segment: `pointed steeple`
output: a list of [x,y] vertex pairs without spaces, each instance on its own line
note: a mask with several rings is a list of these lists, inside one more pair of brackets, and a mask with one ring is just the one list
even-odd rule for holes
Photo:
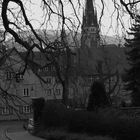
[[84,48],[97,48],[99,43],[99,27],[97,19],[97,12],[95,7],[95,3],[94,0],[86,0],[84,12],[83,10],[83,23],[81,29],[82,29],[81,32],[82,30],[81,43],[81,47]]
[[97,13],[95,8],[93,4],[94,4],[94,0],[86,0],[85,9],[83,13],[83,26],[89,27],[93,26],[97,26]]

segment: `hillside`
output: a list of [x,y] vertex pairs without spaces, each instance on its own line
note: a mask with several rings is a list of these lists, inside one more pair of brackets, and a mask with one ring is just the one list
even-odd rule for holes
[[[59,39],[60,33],[59,31],[54,31],[50,30],[46,32],[41,30],[36,30],[40,37],[46,39],[44,40],[53,41],[56,39]],[[120,44],[124,44],[124,39],[121,38],[117,38],[113,36],[102,35],[101,37],[101,41],[102,41],[104,45],[110,44],[114,44],[116,45]],[[74,38],[72,35],[74,33],[67,33],[68,37],[67,35],[67,39],[70,45],[71,44],[73,46],[75,46],[74,42],[73,44],[73,39],[76,39],[78,43],[79,47],[80,45],[81,33],[78,32],[77,35],[78,36]],[[11,39],[7,41],[6,44],[8,47],[6,48],[10,48],[14,47],[16,48],[20,51],[25,51],[24,47],[22,47],[18,44],[14,42],[14,39]],[[27,37],[32,37],[33,40],[35,40],[35,37],[31,34],[30,34],[28,30],[27,32],[25,31],[21,34],[19,35],[25,39],[29,38]]]

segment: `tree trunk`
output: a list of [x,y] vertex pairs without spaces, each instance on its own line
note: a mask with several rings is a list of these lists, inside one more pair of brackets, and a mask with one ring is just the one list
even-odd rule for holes
[[68,104],[68,100],[69,90],[68,86],[69,88],[68,83],[67,81],[66,81],[62,83],[63,88],[62,99],[62,103],[67,106]]

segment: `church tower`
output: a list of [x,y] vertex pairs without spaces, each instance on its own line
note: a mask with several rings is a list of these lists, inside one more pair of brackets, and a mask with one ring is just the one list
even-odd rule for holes
[[97,17],[97,12],[95,6],[95,0],[86,0],[84,12],[83,10],[83,18],[81,30],[81,47],[79,53],[79,63],[83,70],[85,68],[86,70],[89,69],[89,71],[94,71],[96,67],[97,62],[100,60],[101,53],[99,45],[100,41],[99,32],[99,27]]
[[90,49],[98,47],[99,43],[99,28],[97,18],[97,12],[94,6],[95,6],[95,4],[94,0],[86,0],[85,7],[83,14],[82,29],[81,44],[81,48],[87,48],[85,49],[89,48]]

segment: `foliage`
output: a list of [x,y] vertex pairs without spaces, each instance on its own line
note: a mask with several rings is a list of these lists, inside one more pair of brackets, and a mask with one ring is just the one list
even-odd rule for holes
[[40,120],[42,125],[45,127],[57,127],[64,126],[66,122],[66,106],[61,103],[58,102],[58,103],[46,101],[46,102],[42,111],[40,112],[42,112],[42,116]]
[[[49,29],[48,24],[53,30],[53,21],[57,29],[57,35],[60,29],[61,35],[64,36],[63,31],[65,29],[70,31],[71,35],[72,41],[75,45],[78,44],[77,39],[77,32],[81,26],[80,12],[84,5],[81,0],[76,1],[72,0],[65,1],[59,0],[60,1],[52,0],[42,0],[36,3],[42,9],[37,9],[42,11],[44,13],[39,15],[43,18],[33,19],[29,15],[35,13],[31,10],[34,9],[35,4],[33,0],[28,1],[24,0],[23,1],[19,0],[0,0],[1,17],[2,17],[0,21],[1,25],[1,37],[0,42],[7,41],[11,36],[14,40],[16,42],[21,45],[23,49],[27,50],[26,62],[25,67],[23,65],[23,69],[27,69],[27,64],[29,64],[29,57],[32,50],[37,48],[44,56],[45,54],[47,59],[49,62],[54,62],[58,73],[58,76],[61,80],[65,89],[67,90],[68,84],[69,66],[70,68],[69,61],[69,54],[66,60],[68,60],[65,74],[61,76],[60,71],[59,65],[57,62],[57,55],[59,56],[58,52],[61,52],[61,49],[55,48],[56,44],[55,43],[47,43],[52,41],[47,37],[48,32],[47,29]],[[118,23],[124,23],[122,19],[123,12],[127,11],[133,19],[136,12],[137,14],[137,5],[140,1],[138,0],[129,0],[129,2],[122,0],[118,2],[115,0],[112,2],[114,7],[113,12],[111,12],[111,16],[110,24],[112,24],[112,17],[116,18],[118,22],[116,27],[119,27]],[[18,109],[15,107],[16,103],[15,100],[21,103],[23,102],[26,103],[21,99],[13,95],[6,90],[1,87],[1,96],[0,98],[6,102],[5,105],[8,103],[9,108],[13,108],[16,113],[18,113]],[[108,9],[108,4],[106,0],[100,0],[101,3],[99,23],[101,22],[102,17],[107,14],[104,14],[105,9]],[[42,37],[35,28],[37,23],[41,29],[45,29]],[[69,51],[64,42],[66,41],[62,41],[60,46],[66,46],[62,49],[67,51],[67,55]],[[64,100],[63,102],[65,103],[67,99],[67,92],[64,90],[63,96]],[[72,8],[68,12],[73,11],[67,16],[67,6]],[[13,104],[11,107],[10,103],[12,99]],[[54,19],[58,19],[59,20],[54,22]],[[36,72],[33,68],[33,71],[36,75]],[[46,64],[41,67],[44,67],[48,64]],[[41,77],[39,78],[45,82]],[[114,14],[115,11],[118,14]],[[54,58],[51,61],[50,58]],[[63,80],[64,75],[66,75]],[[108,27],[112,27],[111,25]],[[6,50],[4,47],[4,51]],[[38,13],[34,14],[35,15]],[[58,38],[61,36],[57,37]],[[47,56],[46,54],[47,51]]]
[[33,103],[32,103],[34,114],[34,121],[37,121],[41,116],[41,111],[43,108],[45,103],[45,99],[43,98],[35,98],[34,100],[33,98]]
[[98,108],[105,107],[109,105],[110,105],[107,95],[105,89],[105,87],[101,82],[97,81],[95,82],[94,82],[91,88],[91,93],[89,97],[89,100],[87,109],[88,111],[92,111]]
[[120,111],[117,112],[117,110],[115,111],[108,109],[107,113],[105,113],[105,110],[97,113],[91,112],[85,112],[83,111],[79,112],[75,112],[69,124],[69,131],[73,132],[82,133],[86,133],[91,135],[95,135],[108,136],[115,138],[117,140],[122,140],[126,139],[129,140],[133,140],[139,138],[140,138],[140,133],[139,135],[140,127],[140,121],[139,119],[131,118],[127,116],[120,113]]
[[140,46],[139,48],[140,41],[140,16],[137,16],[136,20],[135,20],[136,22],[131,29],[131,32],[127,33],[132,36],[134,37],[130,39],[126,39],[126,43],[125,46],[129,49],[127,53],[128,58],[127,56],[128,62],[129,60],[130,67],[126,72],[126,77],[125,81],[126,83],[126,87],[125,87],[127,91],[130,91],[132,99],[132,105],[135,106],[140,106],[140,87],[139,89],[140,81],[140,72],[139,74],[140,68]]
[[[35,48],[44,55],[47,59],[46,63],[41,67],[43,68],[49,64],[53,62],[57,71],[57,75],[61,82],[64,88],[63,92],[63,103],[67,104],[67,99],[68,95],[67,91],[69,78],[70,65],[69,60],[70,62],[70,51],[68,46],[66,42],[70,39],[66,37],[70,33],[70,38],[72,38],[72,46],[78,46],[79,42],[77,41],[79,37],[78,36],[78,32],[81,26],[82,9],[84,9],[84,1],[80,0],[76,1],[72,0],[65,1],[61,0],[58,1],[54,0],[41,0],[37,3],[32,0],[28,1],[24,0],[1,0],[0,6],[1,12],[1,38],[0,42],[6,41],[11,37],[13,38],[14,42],[19,43],[19,49],[21,44],[23,50],[27,50],[25,69],[27,68],[27,64],[29,64],[29,57]],[[111,1],[108,5],[108,1],[102,0],[99,2],[101,5],[99,12],[99,24],[105,26],[101,21],[105,14],[105,12],[110,4],[112,4],[113,11],[111,12],[109,17],[111,17],[110,24],[108,27],[112,27],[112,19],[117,19],[116,26],[123,25],[122,27],[124,28],[122,15],[126,15],[126,10],[133,19],[137,11],[137,5],[140,1],[129,0],[129,2],[124,0],[116,1],[117,0]],[[66,50],[67,57],[65,59],[67,62],[64,74],[60,73],[60,65],[57,61],[62,51],[62,50]],[[47,36],[49,33],[48,29],[56,29],[56,35],[60,34],[56,38],[61,40],[60,43],[52,42],[52,40]],[[33,8],[34,10],[37,5],[40,16],[36,16],[37,18],[33,17],[38,13],[32,14],[34,13]],[[42,30],[42,34],[38,32],[37,28],[41,28],[39,29]],[[65,33],[65,30],[69,30],[69,33]],[[34,73],[37,74],[34,68],[33,70]],[[43,78],[39,78],[44,82]],[[96,3],[95,1],[95,5],[99,5]],[[70,10],[66,9],[70,8]],[[117,12],[117,14],[113,13]],[[35,26],[38,25],[38,27]]]
[[[42,129],[44,130],[48,130],[49,132],[53,131],[52,133],[58,130],[60,130],[68,132],[69,134],[74,133],[79,134],[77,135],[86,134],[92,136],[109,136],[116,139],[117,140],[123,140],[125,139],[130,140],[134,140],[138,138],[140,138],[140,132],[139,134],[140,128],[140,122],[139,118],[128,117],[128,116],[118,109],[110,108],[101,109],[97,112],[91,112],[84,110],[79,110],[75,111],[75,110],[67,110],[63,104],[57,103],[58,104],[52,103],[48,103],[48,107],[46,103],[46,105],[44,109],[43,116],[41,119],[42,125],[47,129]],[[53,138],[57,136],[56,140],[59,136],[66,135],[64,134],[57,134],[56,132],[56,135],[53,135]],[[46,132],[46,137],[52,137],[52,135],[47,134]]]

